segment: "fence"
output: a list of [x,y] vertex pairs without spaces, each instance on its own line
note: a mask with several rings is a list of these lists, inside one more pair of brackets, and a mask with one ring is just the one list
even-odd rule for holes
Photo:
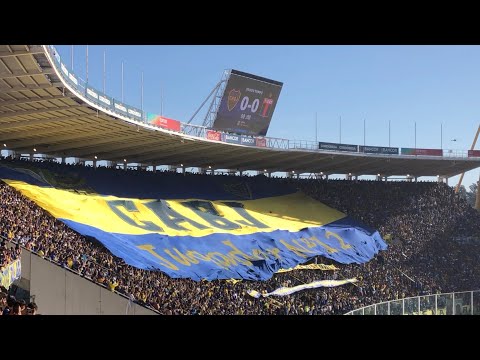
[[480,315],[480,290],[475,291],[457,292],[418,296],[384,302],[368,306],[349,312],[344,315]]

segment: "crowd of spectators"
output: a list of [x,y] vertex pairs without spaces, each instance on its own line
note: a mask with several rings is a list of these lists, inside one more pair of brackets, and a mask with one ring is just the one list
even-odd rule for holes
[[38,307],[35,302],[31,302],[27,303],[24,299],[17,300],[14,295],[8,295],[7,289],[4,289],[5,291],[0,292],[0,315],[37,315]]
[[5,267],[9,265],[16,260],[20,258],[21,250],[19,244],[18,244],[14,247],[9,247],[6,242],[5,239],[0,239],[0,272],[2,272],[5,268]]
[[[51,261],[68,268],[97,283],[120,293],[163,314],[343,314],[353,309],[379,302],[412,296],[446,292],[480,289],[480,215],[445,184],[432,182],[395,182],[265,178],[261,181],[296,187],[312,197],[378,230],[382,236],[389,234],[388,248],[366,264],[340,264],[322,257],[315,259],[318,263],[333,264],[340,270],[328,271],[299,270],[274,275],[270,280],[261,282],[243,281],[234,284],[224,280],[194,282],[189,279],[173,279],[161,272],[138,269],[128,265],[121,259],[114,256],[96,240],[79,235],[11,187],[0,181],[0,234]],[[359,282],[334,288],[323,288],[302,291],[285,297],[253,298],[247,294],[247,290],[272,291],[281,286],[293,286],[321,279],[343,279],[357,278]],[[119,176],[130,176],[129,172],[109,168]],[[472,241],[457,241],[466,236]],[[154,174],[159,179],[165,174]],[[206,175],[190,175],[201,177]]]

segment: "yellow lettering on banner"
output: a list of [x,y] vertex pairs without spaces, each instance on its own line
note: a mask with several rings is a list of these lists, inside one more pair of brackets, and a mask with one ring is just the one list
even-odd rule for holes
[[340,244],[342,249],[350,249],[351,247],[351,245],[345,243],[342,237],[341,237],[337,234],[330,231],[326,231],[326,238],[328,239],[332,236],[338,240]]
[[232,251],[228,252],[228,255],[232,262],[233,261],[236,265],[236,261],[243,264],[247,266],[253,266],[253,265],[249,260],[251,257],[247,254],[246,254],[236,247],[230,240],[227,240],[222,242],[224,244],[229,247],[233,249]]
[[309,254],[315,254],[318,252],[310,250],[298,242],[302,242],[305,243],[307,242],[305,238],[299,238],[301,239],[296,239],[291,241],[302,249],[304,253]]
[[317,238],[314,236],[313,236],[308,239],[315,241],[318,244],[325,248],[329,253],[334,253],[338,252],[338,250],[321,241]]
[[283,239],[279,241],[281,243],[289,250],[293,252],[297,255],[301,257],[305,258],[308,257],[304,254],[304,250],[303,247],[298,248],[290,244],[284,240]]
[[149,244],[143,244],[145,245],[140,245],[136,247],[140,249],[148,252],[160,260],[160,263],[166,267],[167,267],[172,270],[179,270],[179,268],[172,263],[161,256],[158,253],[154,251],[155,247],[153,245]]
[[277,259],[281,259],[280,253],[280,249],[278,248],[269,248],[267,251],[271,254]]
[[256,259],[257,260],[264,260],[268,259],[268,255],[265,254],[262,250],[258,249],[253,249],[252,252],[252,257]]
[[202,261],[209,261],[209,259],[205,256],[196,251],[194,251],[190,250],[186,252],[186,256],[189,258],[193,258]]
[[179,256],[174,255],[170,250],[166,249],[164,249],[165,253],[166,253],[176,261],[186,266],[191,266],[190,262],[194,264],[198,264],[199,263],[195,258],[195,257],[186,256],[177,249],[178,248],[173,248],[173,249],[178,255]]
[[308,238],[301,238],[300,240],[305,243],[308,248],[313,248],[317,246],[317,244],[312,239]]
[[[233,265],[228,256],[226,256],[218,252],[210,252],[206,254],[206,257],[211,261],[220,267],[227,269],[232,265]],[[218,256],[221,259],[217,259]]]

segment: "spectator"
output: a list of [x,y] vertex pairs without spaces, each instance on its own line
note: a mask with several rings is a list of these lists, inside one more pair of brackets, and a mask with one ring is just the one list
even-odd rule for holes
[[37,315],[38,306],[34,302],[30,302],[27,306],[26,311],[26,315]]

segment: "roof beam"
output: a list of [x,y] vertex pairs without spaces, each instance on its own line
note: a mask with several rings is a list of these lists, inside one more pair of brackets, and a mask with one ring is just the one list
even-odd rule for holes
[[[186,152],[182,151],[178,151],[180,144],[179,146],[175,141],[174,145],[170,144],[172,146],[163,146],[168,147],[170,151],[161,151],[161,157],[158,157],[158,155],[160,152],[158,148],[155,153],[159,160],[161,161],[165,161],[172,157],[176,157],[180,156],[182,157],[186,155],[186,153],[195,153],[195,151],[188,151]],[[197,149],[196,152],[200,153],[203,157],[212,156],[209,152],[213,152],[214,154],[213,156],[218,156],[218,149],[213,149],[210,147],[202,150]],[[139,157],[148,156],[153,151],[147,151],[146,152],[144,148],[140,153],[138,151]],[[224,149],[221,153],[221,156],[225,156],[232,152],[239,151],[236,149],[228,149],[231,151],[225,151]],[[186,158],[185,160],[182,162],[186,162]],[[148,158],[150,162],[150,159]]]
[[[88,141],[84,140],[75,142],[70,142],[66,144],[60,144],[49,148],[49,151],[63,151],[71,149],[75,149],[78,150],[82,148],[89,148],[93,146],[98,145],[119,142],[119,141],[128,140],[131,136],[123,136],[114,132],[108,131],[104,133],[95,133],[93,136],[92,133],[87,133],[82,135],[82,139],[84,137],[88,139]],[[72,151],[68,154],[72,154],[73,157],[76,152]],[[109,136],[105,136],[106,133]]]
[[[253,155],[255,157],[255,161],[257,160],[264,161],[269,158],[275,157],[279,156],[279,155],[278,151],[274,151],[270,150],[268,151],[264,150],[263,153],[259,152],[258,151],[259,150],[255,148],[251,150],[257,150]],[[229,163],[227,164],[223,164],[222,160],[221,162],[220,160],[219,165],[228,165],[229,167],[227,168],[238,168],[240,167],[236,165],[238,164],[243,164],[245,161],[245,155],[241,156],[242,155],[231,157],[230,158],[224,160]]]
[[28,98],[24,99],[12,100],[0,101],[0,107],[5,106],[17,105],[33,103],[61,99],[66,98],[70,98],[73,96],[68,94],[69,95],[59,95],[47,97],[39,98]]
[[22,120],[11,123],[1,124],[2,122],[0,121],[0,133],[6,132],[7,130],[15,128],[20,128],[49,123],[56,122],[61,122],[70,120],[79,119],[83,118],[84,119],[94,115],[92,114],[86,114],[84,115],[76,115],[72,116],[56,117],[39,119],[28,121]]
[[30,91],[44,89],[51,89],[56,88],[63,87],[63,83],[59,82],[56,82],[51,84],[35,85],[14,86],[10,87],[0,87],[0,93],[7,93],[25,91]]
[[[58,111],[68,110],[80,108],[86,108],[86,106],[82,105],[69,105],[65,106],[55,107],[36,109],[32,110],[16,111],[12,111],[1,113],[0,114],[0,119],[5,118],[10,118],[20,116],[30,115],[37,114],[42,114],[42,113]],[[93,115],[91,114],[85,114],[85,116],[89,115]]]
[[44,135],[58,136],[56,134],[68,132],[72,130],[84,130],[86,125],[82,123],[78,125],[66,127],[52,127],[40,129],[34,128],[30,130],[25,130],[13,131],[7,132],[4,136],[0,135],[0,141],[4,141],[20,139],[27,139],[31,137],[38,137]]
[[[143,152],[145,151],[145,146],[153,144],[157,144],[162,140],[157,139],[153,139],[150,137],[140,137],[130,142],[127,140],[118,141],[118,144],[114,143],[102,149],[101,147],[83,149],[79,151],[74,151],[75,156],[82,158],[96,155],[101,158],[112,154],[118,157],[118,158]],[[137,150],[131,150],[132,148]]]
[[[163,151],[160,154],[158,149],[150,150],[140,155],[129,160],[129,162],[146,162],[153,161],[157,162],[159,161],[161,162],[171,156],[184,157],[187,155],[194,153],[201,153],[207,150],[205,147],[203,149],[194,147],[188,147],[187,145],[188,150],[184,151],[179,151],[177,147],[171,151],[167,152]],[[153,153],[153,156],[149,155]]]
[[[57,145],[66,141],[70,141],[80,139],[78,138],[92,137],[92,134],[88,132],[70,132],[76,129],[74,128],[69,128],[67,129],[63,129],[64,132],[69,130],[69,133],[64,134],[60,135],[53,134],[53,136],[35,137],[30,139],[26,139],[19,141],[10,143],[9,147],[14,148],[21,148],[28,147],[34,145],[38,146],[48,144],[55,144]],[[102,132],[95,132],[96,136],[100,136],[106,134],[111,134],[111,130],[107,130]]]
[[294,155],[294,153],[286,154],[286,157],[284,152],[275,152],[277,156],[278,160],[268,163],[270,164],[258,163],[265,160],[261,157],[257,157],[253,160],[254,159],[246,159],[240,162],[233,163],[229,165],[233,168],[243,168],[247,166],[256,167],[265,169],[266,168],[272,168],[276,167],[272,164],[282,163],[285,162],[289,163],[293,163],[297,158],[305,156],[305,154]]
[[6,52],[0,52],[0,58],[6,58],[20,56],[31,55],[38,54],[42,54],[44,53],[43,50],[37,50],[33,51],[24,51]]
[[0,74],[0,80],[10,79],[11,78],[26,77],[40,75],[49,75],[54,74],[54,69],[49,69],[51,70],[35,71],[30,72],[24,73],[26,72],[17,72],[10,74]]

